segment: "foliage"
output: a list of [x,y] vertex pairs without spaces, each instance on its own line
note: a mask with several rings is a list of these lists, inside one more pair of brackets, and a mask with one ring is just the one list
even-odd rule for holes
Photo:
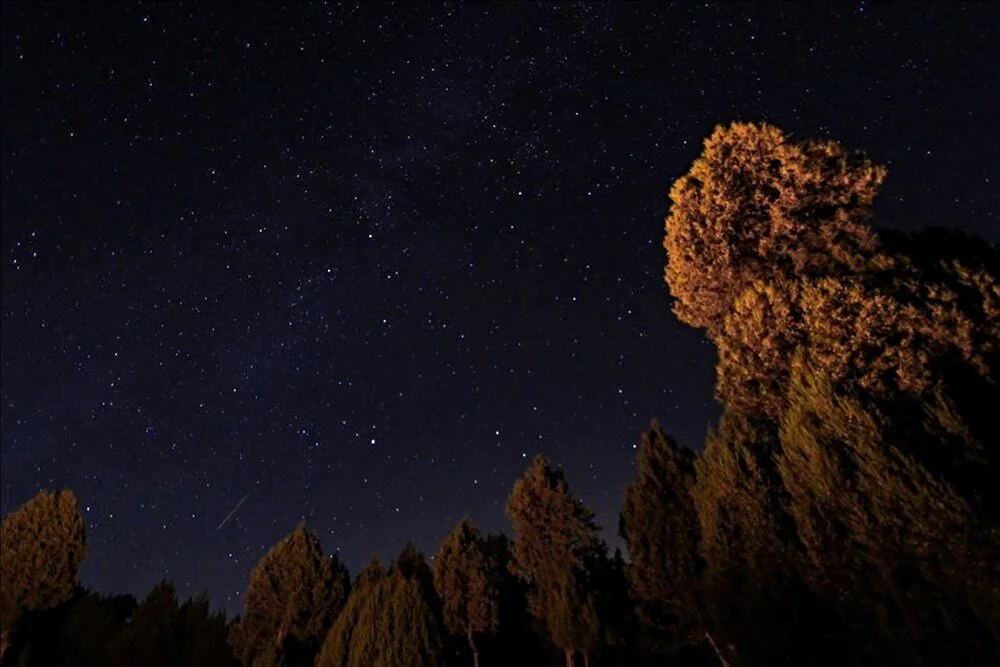
[[238,658],[246,665],[253,665],[256,659],[270,648],[280,651],[290,651],[304,656],[302,660],[311,660],[346,601],[349,591],[349,580],[346,570],[336,557],[328,558],[323,554],[316,535],[300,524],[293,532],[284,538],[264,556],[251,573],[250,582],[245,598],[245,613],[230,629],[230,644]]
[[50,609],[70,598],[78,584],[78,570],[86,552],[85,527],[75,495],[71,491],[52,492],[42,491],[23,506],[3,519],[0,542],[0,658],[6,650],[19,623],[25,614]]
[[785,651],[792,643],[796,613],[793,593],[797,588],[789,552],[795,550],[795,537],[782,507],[782,489],[771,458],[778,449],[777,428],[767,420],[727,411],[723,416],[717,431],[710,432],[703,453],[695,462],[696,480],[691,492],[700,528],[699,556],[704,562],[703,587],[708,626],[721,650],[738,664],[788,664],[792,661]]
[[474,666],[479,666],[479,651],[475,639],[476,633],[495,633],[499,624],[499,582],[489,557],[486,542],[471,520],[466,518],[460,521],[446,537],[434,559],[434,583],[442,605],[443,621],[447,630],[453,634],[466,636],[473,654]]
[[438,665],[441,651],[441,638],[433,611],[427,603],[417,577],[408,578],[398,571],[372,584],[357,588],[351,595],[345,608],[328,634],[316,661],[317,667],[430,667]]
[[378,554],[373,554],[369,560],[356,577],[354,584],[354,589],[360,589],[377,584],[380,581],[387,576],[387,571],[382,567]]
[[[970,506],[947,480],[931,473],[916,456],[912,432],[903,440],[878,408],[836,390],[828,378],[806,365],[799,356],[793,364],[789,408],[781,424],[781,449],[776,461],[804,551],[801,570],[814,591],[836,612],[822,649],[832,663],[849,658],[869,664],[986,664],[995,649],[988,638],[1000,636],[1000,575],[994,562],[1000,550],[1000,531],[980,525]],[[812,644],[820,649],[819,637]]]
[[634,482],[626,488],[619,529],[631,559],[627,572],[631,595],[645,635],[652,643],[655,650],[663,654],[669,647],[690,639],[700,625],[699,595],[700,560],[698,556],[698,520],[691,494],[695,481],[694,452],[679,448],[654,420],[649,430],[642,435],[636,458],[636,472]]
[[995,379],[1000,368],[1000,285],[989,267],[997,265],[995,254],[970,242],[950,244],[956,251],[931,262],[920,242],[893,243],[889,252],[870,223],[872,202],[886,172],[860,156],[850,156],[833,142],[791,142],[773,126],[738,123],[717,128],[689,172],[675,183],[671,192],[673,206],[666,222],[667,278],[678,318],[706,330],[719,349],[716,394],[731,409],[779,418],[784,406],[791,356],[801,347],[811,364],[838,383],[849,381],[880,397],[902,392],[918,395],[930,390],[945,366],[968,365],[982,376]]
[[873,200],[887,172],[861,155],[851,155],[833,141],[790,141],[780,129],[766,124],[734,123],[726,127],[718,126],[704,144],[704,150],[688,172],[674,183],[670,193],[672,207],[666,222],[665,246],[668,256],[666,278],[675,301],[674,311],[681,320],[716,335],[737,297],[755,281],[855,271],[862,269],[877,247],[877,238],[868,225]]
[[8,655],[10,663],[25,667],[60,665],[67,667],[88,667],[92,665],[111,665],[108,654],[108,647],[125,627],[136,606],[135,600],[130,596],[103,598],[95,593],[79,589],[73,597],[54,608],[29,614],[26,619],[24,630]]
[[516,536],[513,551],[513,568],[528,584],[528,600],[531,613],[544,624],[552,642],[566,653],[567,665],[572,665],[575,651],[589,652],[597,647],[600,639],[597,601],[590,585],[589,562],[603,547],[598,538],[598,529],[593,520],[593,513],[571,494],[561,472],[551,468],[548,459],[538,456],[515,486],[508,501],[507,512],[513,523]]

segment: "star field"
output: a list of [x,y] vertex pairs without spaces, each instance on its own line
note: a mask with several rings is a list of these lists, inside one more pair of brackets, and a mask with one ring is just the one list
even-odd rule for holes
[[389,560],[409,538],[430,553],[465,513],[488,531],[510,530],[503,513],[507,495],[533,455],[543,452],[564,469],[571,487],[593,509],[611,543],[638,433],[656,416],[682,443],[698,447],[719,410],[712,397],[714,352],[701,333],[676,322],[663,279],[662,227],[669,185],[687,169],[714,125],[739,119],[769,121],[798,136],[828,136],[889,166],[890,176],[878,203],[879,224],[901,230],[945,224],[998,242],[1000,52],[997,8],[990,4],[871,5],[863,3],[734,5],[594,4],[385,5],[5,4],[2,28],[2,510],[7,513],[43,488],[73,488],[86,511],[89,549],[83,582],[102,591],[140,594],[165,575],[183,595],[207,589],[218,605],[236,612],[249,571],[265,550],[303,518],[355,573],[372,551]]

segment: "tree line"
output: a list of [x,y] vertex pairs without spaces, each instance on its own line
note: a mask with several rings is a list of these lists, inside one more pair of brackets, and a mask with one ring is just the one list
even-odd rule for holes
[[828,140],[795,140],[770,125],[736,123],[716,128],[689,171],[673,184],[666,226],[666,281],[678,319],[703,330],[718,350],[716,393],[726,410],[699,452],[679,446],[656,420],[642,433],[618,528],[627,553],[608,551],[590,510],[573,494],[559,468],[537,456],[512,489],[506,506],[513,536],[482,534],[468,517],[457,523],[430,560],[410,543],[385,567],[375,555],[353,579],[337,556],[325,554],[316,535],[301,524],[271,549],[252,571],[241,614],[233,620],[211,612],[205,595],[180,603],[170,582],[159,583],[141,603],[128,596],[103,597],[80,586],[76,573],[86,551],[84,524],[72,492],[43,492],[2,522],[2,665],[313,665],[317,667],[470,665],[676,665],[742,667],[785,665],[1000,665],[1000,503],[997,429],[991,417],[1000,402],[1000,261],[993,245],[952,232],[890,233],[873,227],[875,197],[886,176],[885,168]]

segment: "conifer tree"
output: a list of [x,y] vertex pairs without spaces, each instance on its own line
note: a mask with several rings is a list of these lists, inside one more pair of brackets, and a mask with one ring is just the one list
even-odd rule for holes
[[317,667],[438,667],[441,653],[441,639],[437,621],[416,577],[408,578],[398,571],[365,585],[357,587],[352,593],[345,608],[327,635],[316,661]]
[[250,581],[245,598],[245,613],[230,629],[230,643],[237,657],[246,665],[253,665],[255,660],[267,651],[292,651],[305,660],[318,649],[328,630],[345,604],[349,591],[349,577],[337,558],[325,558],[315,534],[300,524],[294,531],[276,544],[261,560],[251,573]]
[[913,454],[920,449],[918,440],[938,437],[909,428],[904,439],[875,404],[838,391],[828,379],[807,365],[800,354],[793,362],[789,407],[780,427],[781,449],[776,462],[804,550],[800,568],[813,591],[833,611],[828,628],[811,642],[829,664],[922,664],[946,665],[985,664],[1000,653],[1000,576],[995,563],[1000,550],[1000,531],[980,523],[969,505],[946,479],[934,474]]
[[497,630],[499,622],[499,584],[491,563],[485,540],[472,522],[466,517],[458,523],[444,540],[434,560],[434,584],[442,604],[444,625],[450,633],[466,637],[473,655],[473,667],[479,667],[479,649],[474,636],[479,633],[492,633]]
[[730,412],[723,415],[717,431],[710,432],[703,452],[695,462],[696,480],[692,490],[692,498],[697,512],[700,534],[699,552],[704,564],[702,583],[710,642],[734,664],[765,665],[795,664],[797,658],[792,650],[797,640],[794,626],[798,589],[790,554],[796,549],[794,530],[790,528],[781,503],[781,484],[771,460],[778,448],[777,427],[770,421]]
[[202,593],[190,599],[180,606],[177,612],[179,631],[182,637],[179,664],[189,667],[222,667],[233,664],[234,657],[228,643],[226,621],[224,613],[211,613],[210,602],[206,594]]
[[137,606],[125,630],[117,636],[109,650],[108,664],[122,667],[141,664],[151,667],[172,667],[179,664],[182,640],[182,628],[180,624],[178,600],[174,586],[164,579],[153,587],[142,602]]
[[544,624],[552,642],[564,652],[567,667],[575,665],[576,652],[581,652],[586,665],[600,638],[597,602],[590,586],[590,574],[587,565],[594,552],[602,549],[592,512],[571,494],[561,472],[552,469],[547,458],[538,456],[515,486],[509,498],[506,512],[513,522],[516,535],[513,550],[513,568],[528,584],[529,606],[533,615]]
[[0,540],[0,659],[6,652],[24,614],[52,608],[70,598],[78,584],[78,570],[86,552],[85,527],[75,495],[71,491],[51,492],[43,491],[3,519]]
[[398,574],[407,579],[411,579],[417,582],[420,590],[429,606],[435,610],[438,606],[437,596],[434,585],[434,575],[424,555],[412,541],[407,541],[391,565],[389,575]]
[[627,572],[631,592],[644,633],[654,650],[663,653],[667,648],[692,638],[700,623],[698,596],[700,569],[698,520],[691,493],[695,480],[694,454],[690,449],[679,448],[654,420],[649,430],[643,434],[637,454],[635,480],[626,489],[619,530],[631,557]]
[[373,554],[357,576],[354,583],[354,589],[361,589],[376,584],[387,576],[387,572],[382,566],[378,554]]

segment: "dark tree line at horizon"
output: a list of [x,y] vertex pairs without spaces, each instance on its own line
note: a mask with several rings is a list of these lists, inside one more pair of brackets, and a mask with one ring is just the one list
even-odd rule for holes
[[325,555],[316,535],[302,523],[272,548],[251,572],[242,614],[233,620],[212,612],[205,595],[181,603],[169,581],[160,582],[141,603],[130,596],[103,597],[80,586],[77,573],[87,548],[83,520],[72,492],[43,492],[3,519],[0,571],[2,666],[61,665],[424,667],[443,665],[673,665],[699,667],[1000,665],[1000,501],[997,429],[991,413],[1000,403],[1000,264],[996,248],[981,240],[938,229],[911,235],[876,230],[872,207],[887,170],[831,141],[794,141],[770,125],[736,123],[716,128],[688,173],[674,183],[666,226],[666,280],[678,319],[704,331],[718,350],[716,394],[726,410],[700,452],[680,447],[655,419],[641,437],[618,528],[628,553],[610,553],[588,508],[573,494],[559,468],[536,456],[507,499],[513,535],[483,535],[467,517],[456,525],[430,560],[409,542],[385,568],[375,555],[353,579],[336,555]]

